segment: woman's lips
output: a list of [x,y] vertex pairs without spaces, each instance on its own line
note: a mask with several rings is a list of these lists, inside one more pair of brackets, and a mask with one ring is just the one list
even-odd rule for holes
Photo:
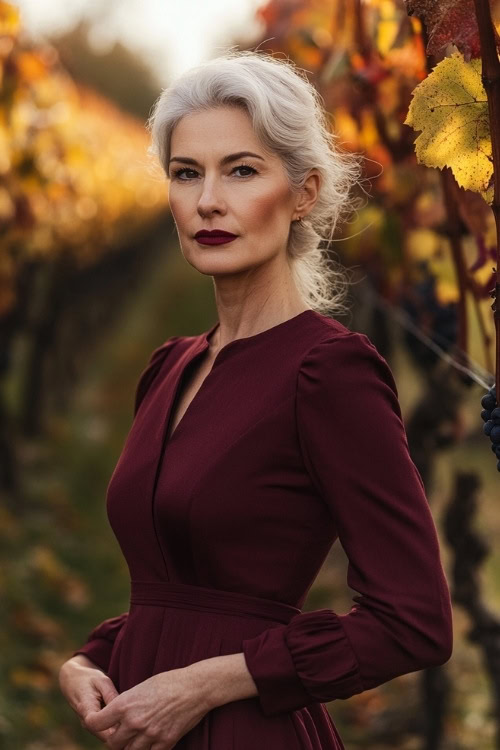
[[227,236],[210,236],[207,235],[196,238],[197,242],[204,245],[213,245],[224,244],[232,241],[238,238],[235,236],[231,237]]

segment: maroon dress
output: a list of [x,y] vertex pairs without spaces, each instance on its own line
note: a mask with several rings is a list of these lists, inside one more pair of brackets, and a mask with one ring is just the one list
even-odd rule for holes
[[[169,440],[164,439],[174,403],[192,366],[198,366],[219,323],[198,336],[173,336],[155,350],[137,385],[134,420],[107,489],[108,519],[128,564],[131,581],[130,610],[98,625],[79,650],[106,672],[121,693],[157,673],[219,655],[243,652],[259,696],[227,703],[208,712],[175,746],[184,750],[324,750],[344,747],[324,703],[349,697],[406,673],[447,662],[452,652],[452,610],[434,524],[420,476],[410,456],[394,379],[387,363],[365,334],[351,331],[336,320],[309,309],[256,335],[231,341],[219,351],[211,369]],[[340,615],[328,608],[301,612],[307,593],[337,537],[349,559],[347,583],[356,593],[350,611]]]

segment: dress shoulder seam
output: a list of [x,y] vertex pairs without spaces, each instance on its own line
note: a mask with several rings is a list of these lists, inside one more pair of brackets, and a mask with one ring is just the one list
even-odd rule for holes
[[171,336],[162,344],[154,349],[151,354],[148,363],[142,371],[140,375],[135,389],[134,412],[134,417],[136,416],[140,405],[148,392],[153,382],[159,374],[164,362],[175,343],[184,338],[180,336]]
[[299,364],[299,372],[304,362],[310,355],[318,350],[320,351],[324,350],[326,344],[333,344],[350,339],[355,340],[363,344],[368,346],[380,356],[381,356],[373,343],[366,334],[356,331],[347,330],[334,333],[328,332],[327,333],[324,338],[314,342],[304,353]]

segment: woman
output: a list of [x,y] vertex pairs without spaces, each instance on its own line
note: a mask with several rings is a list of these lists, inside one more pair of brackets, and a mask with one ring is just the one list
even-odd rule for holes
[[[154,351],[137,385],[134,421],[107,490],[107,515],[131,571],[130,611],[102,622],[60,670],[61,689],[86,728],[114,748],[164,750],[175,747],[192,750],[274,750],[343,748],[342,742],[323,703],[371,689],[399,675],[447,662],[452,652],[452,612],[435,529],[419,473],[410,458],[393,373],[366,335],[351,331],[326,313],[341,311],[346,279],[319,247],[350,207],[349,190],[360,178],[360,157],[338,149],[316,91],[291,63],[257,52],[229,52],[182,75],[157,101],[150,122],[153,145],[169,180],[169,198],[184,258],[201,273],[213,276],[218,321],[202,335],[171,337]],[[359,592],[349,613],[299,610],[320,568],[337,537],[349,557],[348,586]]]

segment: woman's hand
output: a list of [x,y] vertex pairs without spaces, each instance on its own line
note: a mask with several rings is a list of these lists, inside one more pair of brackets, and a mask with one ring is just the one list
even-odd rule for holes
[[[184,668],[174,669],[154,675],[135,686],[121,693],[102,710],[96,709],[86,715],[84,726],[94,733],[108,731],[107,746],[113,750],[170,750],[192,728],[196,725],[211,708],[197,670],[191,665]],[[116,731],[111,728],[118,724]]]
[[[83,654],[78,654],[64,662],[59,671],[59,683],[61,691],[73,710],[78,714],[81,723],[86,729],[86,717],[101,709],[103,702],[106,706],[119,695],[112,681],[102,670]],[[105,731],[93,732],[98,738],[104,742],[110,737],[114,730],[106,729]]]

